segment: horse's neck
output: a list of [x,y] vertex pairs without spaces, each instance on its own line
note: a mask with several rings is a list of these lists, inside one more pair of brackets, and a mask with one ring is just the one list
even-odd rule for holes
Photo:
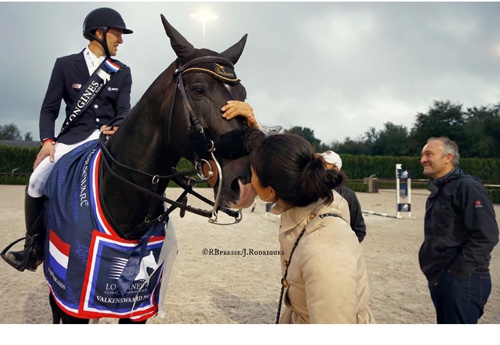
[[[153,182],[151,176],[157,175],[162,176],[171,174],[171,167],[176,165],[178,158],[169,153],[163,135],[165,129],[160,127],[161,122],[154,113],[158,114],[159,110],[149,106],[146,111],[144,106],[133,108],[125,122],[120,128],[110,139],[107,146],[112,157],[119,163],[110,163],[110,168],[101,164],[102,178],[101,198],[106,206],[108,214],[112,221],[118,228],[118,232],[128,233],[143,224],[145,218],[149,216],[157,216],[164,210],[161,201],[140,190],[142,188],[155,193],[161,195],[169,182],[161,180],[156,186]],[[132,186],[113,175],[112,171],[117,173],[126,180],[141,188]],[[125,169],[119,165],[124,165],[130,168]],[[133,238],[141,235],[134,234]]]

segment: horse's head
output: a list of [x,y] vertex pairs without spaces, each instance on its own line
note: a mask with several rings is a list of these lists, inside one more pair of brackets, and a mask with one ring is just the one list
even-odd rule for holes
[[256,194],[250,184],[249,148],[246,139],[253,130],[249,129],[244,119],[224,120],[221,110],[228,100],[245,101],[246,91],[235,73],[234,68],[242,53],[246,42],[247,34],[241,40],[223,52],[218,53],[208,49],[195,49],[162,15],[161,17],[166,33],[177,56],[174,77],[177,86],[175,100],[168,120],[172,123],[178,121],[176,126],[168,126],[168,146],[177,150],[178,154],[200,165],[206,173],[210,170],[213,175],[208,181],[215,191],[220,206],[234,208],[247,208],[254,202]]

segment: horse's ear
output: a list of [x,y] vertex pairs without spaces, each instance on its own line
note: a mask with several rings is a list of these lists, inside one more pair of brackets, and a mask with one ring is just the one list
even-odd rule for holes
[[234,64],[236,64],[240,57],[242,53],[245,46],[248,34],[245,34],[240,40],[240,41],[220,54],[229,60]]
[[165,31],[167,35],[170,39],[172,48],[176,54],[180,59],[189,57],[195,49],[193,45],[189,42],[170,24],[161,13],[161,18]]

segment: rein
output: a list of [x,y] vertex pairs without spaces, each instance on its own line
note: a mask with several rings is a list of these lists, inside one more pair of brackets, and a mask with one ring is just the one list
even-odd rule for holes
[[[111,174],[116,178],[139,191],[152,197],[158,201],[161,201],[171,205],[168,209],[159,216],[153,219],[151,212],[147,216],[142,224],[137,227],[148,226],[154,221],[165,221],[170,213],[177,208],[181,209],[181,218],[186,211],[209,218],[213,216],[213,211],[209,211],[193,207],[186,204],[187,199],[186,196],[189,193],[206,203],[215,207],[215,203],[206,198],[193,190],[191,184],[194,184],[206,181],[208,178],[193,179],[186,176],[200,173],[196,170],[192,170],[184,172],[176,172],[170,175],[153,175],[137,170],[119,162],[113,157],[104,141],[104,136],[100,136],[100,146],[102,150],[103,163]],[[162,180],[171,180],[180,186],[184,191],[179,198],[175,201],[159,194],[157,190],[158,184]],[[143,187],[134,183],[117,173],[111,166],[109,161],[111,161],[122,169],[135,174],[149,178],[153,187],[152,190]],[[230,224],[238,223],[242,218],[241,212],[222,207],[218,207],[219,210],[235,218],[235,222]],[[186,184],[180,178],[189,180]],[[150,207],[151,211],[155,207]],[[210,171],[209,175],[214,172]]]

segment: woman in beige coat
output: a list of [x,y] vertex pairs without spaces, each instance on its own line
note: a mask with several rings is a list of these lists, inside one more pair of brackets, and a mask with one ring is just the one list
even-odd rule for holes
[[369,308],[370,293],[367,274],[360,245],[355,234],[349,226],[349,210],[346,200],[332,189],[344,182],[343,175],[336,171],[326,169],[321,155],[316,153],[310,144],[302,137],[291,134],[278,134],[260,138],[251,158],[252,170],[252,184],[263,201],[277,203],[272,212],[281,215],[281,224],[279,232],[279,239],[282,252],[282,299],[279,304],[285,303],[281,318],[279,307],[277,319],[281,323],[323,323],[338,324],[375,323]]

